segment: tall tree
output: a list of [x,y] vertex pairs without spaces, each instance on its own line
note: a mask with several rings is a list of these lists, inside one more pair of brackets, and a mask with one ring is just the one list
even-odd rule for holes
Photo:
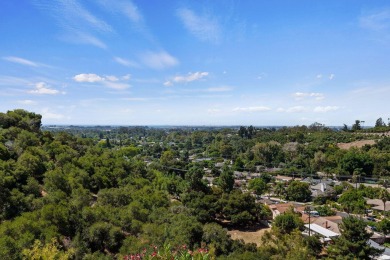
[[384,212],[383,210],[385,217],[386,215],[386,202],[389,201],[390,201],[390,193],[385,189],[381,189],[380,193],[379,194],[379,199],[381,199],[383,203],[384,208]]
[[361,124],[360,126],[361,121],[359,120],[355,120],[355,124],[352,125],[352,130],[354,131],[361,130]]
[[257,179],[250,180],[249,183],[248,188],[253,191],[257,195],[261,195],[268,191],[268,187],[264,180],[260,178],[255,178]]
[[218,184],[224,192],[231,192],[233,189],[234,184],[234,180],[233,171],[226,165],[224,165],[223,169],[222,167],[222,172],[219,177],[218,182]]
[[311,192],[309,186],[309,184],[307,183],[296,181],[292,181],[287,188],[286,192],[287,194],[287,199],[290,200],[301,202],[306,202],[311,200]]
[[334,240],[334,244],[328,247],[328,253],[331,258],[338,259],[372,259],[379,255],[382,251],[372,247],[367,243],[370,238],[372,234],[366,230],[366,223],[362,219],[352,216],[348,216],[350,217],[343,218],[343,221],[340,226],[341,235]]
[[375,127],[379,127],[386,126],[386,124],[384,123],[382,118],[381,117],[376,120]]

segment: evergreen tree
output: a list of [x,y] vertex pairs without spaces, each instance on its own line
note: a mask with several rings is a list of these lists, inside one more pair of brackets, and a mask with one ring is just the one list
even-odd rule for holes
[[372,247],[367,243],[370,238],[372,233],[367,232],[366,227],[366,223],[362,219],[352,216],[344,218],[340,226],[341,235],[334,240],[334,244],[329,246],[328,253],[331,258],[338,259],[372,259],[380,254],[382,251]]

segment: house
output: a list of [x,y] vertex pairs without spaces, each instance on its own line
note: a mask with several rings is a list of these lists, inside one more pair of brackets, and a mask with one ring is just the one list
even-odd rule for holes
[[368,239],[368,244],[372,247],[377,248],[375,249],[385,250],[382,253],[377,259],[380,260],[390,259],[390,249],[386,247],[380,245],[374,241],[370,239],[369,241]]
[[[374,210],[379,211],[384,211],[384,205],[382,200],[378,199],[367,199],[366,202],[370,205],[375,205],[371,208]],[[390,209],[390,201],[387,201],[386,204],[386,211],[389,211]]]
[[273,218],[274,218],[279,215],[282,214],[290,209],[291,207],[295,209],[293,210],[296,211],[296,210],[293,203],[279,203],[281,204],[277,204],[271,205],[269,206],[273,214]]
[[311,233],[309,234],[313,235],[315,234],[320,236],[320,238],[321,242],[325,243],[331,241],[331,239],[340,235],[339,233],[336,233],[317,224],[313,223],[314,224],[305,224],[305,231],[303,232],[305,235]]

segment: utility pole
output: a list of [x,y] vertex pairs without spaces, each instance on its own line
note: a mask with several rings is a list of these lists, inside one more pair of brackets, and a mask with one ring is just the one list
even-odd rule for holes
[[308,214],[309,218],[309,238],[311,235],[311,226],[310,228],[311,220],[311,207],[308,205],[307,205],[304,210],[304,213]]

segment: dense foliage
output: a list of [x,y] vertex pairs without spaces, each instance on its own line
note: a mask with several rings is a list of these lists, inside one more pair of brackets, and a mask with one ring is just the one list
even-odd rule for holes
[[[281,228],[268,234],[269,239],[262,248],[231,239],[225,228],[244,228],[272,218],[268,207],[255,201],[255,197],[234,181],[236,172],[261,172],[259,177],[249,182],[248,188],[259,196],[271,191],[290,200],[305,201],[312,200],[307,184],[294,181],[288,184],[272,184],[273,176],[279,173],[296,177],[314,176],[317,171],[333,174],[340,179],[348,179],[355,175],[362,179],[375,177],[383,182],[390,172],[390,138],[384,137],[374,145],[351,151],[340,150],[337,146],[338,142],[358,140],[371,137],[365,134],[335,131],[318,124],[285,128],[260,129],[253,127],[235,129],[227,128],[182,128],[178,129],[138,127],[57,127],[51,126],[41,127],[41,115],[23,110],[15,110],[0,114],[0,259],[14,259],[33,258],[50,254],[67,259],[114,259],[139,253],[152,246],[175,248],[185,245],[188,250],[208,250],[206,256],[233,259],[279,259],[275,255],[290,259],[309,259],[315,257],[315,241],[306,241],[295,229],[303,227],[295,216],[285,216],[276,221]],[[344,197],[349,196],[358,201],[363,192],[370,194],[370,190],[360,190],[357,194],[347,193],[340,198],[341,205],[350,211],[360,211],[360,206],[343,203]],[[269,167],[276,170],[271,173],[264,173]],[[294,245],[289,252],[287,245]],[[349,189],[343,186],[341,192]]]

